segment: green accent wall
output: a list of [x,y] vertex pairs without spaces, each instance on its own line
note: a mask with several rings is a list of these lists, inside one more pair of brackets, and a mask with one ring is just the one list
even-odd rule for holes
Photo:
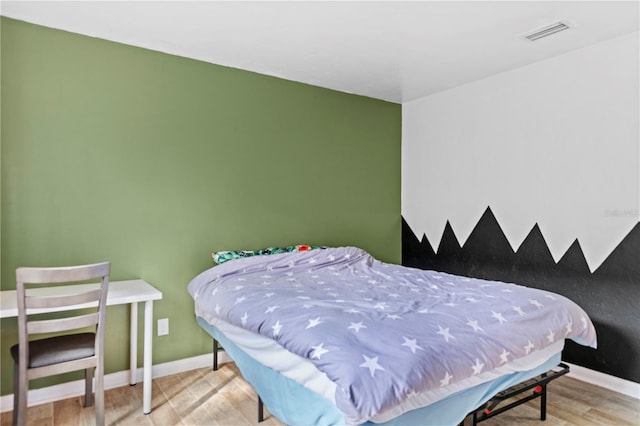
[[[161,290],[165,297],[154,305],[154,330],[157,318],[169,318],[170,335],[154,338],[153,363],[161,363],[211,352],[211,340],[195,323],[192,301],[185,288],[191,278],[213,265],[210,252],[227,249],[252,249],[288,244],[351,245],[362,247],[383,261],[401,262],[400,169],[401,105],[357,96],[29,24],[2,17],[1,22],[1,289],[15,289],[15,267],[79,264],[108,260],[112,263],[111,280],[143,278]],[[128,308],[121,306],[107,309],[106,373],[124,370],[128,367]],[[15,319],[2,320],[1,355],[1,394],[12,394],[12,364],[7,351],[17,340]],[[35,382],[35,387],[60,381]]]

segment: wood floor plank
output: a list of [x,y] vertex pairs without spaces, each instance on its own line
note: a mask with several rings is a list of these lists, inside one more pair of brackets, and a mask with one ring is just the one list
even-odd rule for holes
[[124,386],[116,389],[112,389],[105,392],[105,423],[112,425],[152,425],[151,421],[142,412],[142,401],[139,395],[142,389],[142,385],[138,384],[134,386]]
[[228,385],[241,377],[240,373],[234,363],[226,363],[221,365],[219,369],[215,371],[208,368],[200,369],[203,377],[209,384],[219,392],[228,391]]
[[257,396],[253,398],[250,393],[238,386],[235,391],[222,393],[221,396],[225,400],[226,404],[233,406],[238,412],[239,416],[244,419],[243,424],[248,424],[257,423],[257,415],[258,411],[257,409],[258,403]]
[[184,424],[180,418],[166,398],[158,384],[157,380],[153,380],[152,387],[152,405],[151,403],[152,411],[148,415],[150,422],[155,425],[163,424],[169,426],[183,426]]
[[12,412],[2,412],[4,413],[0,413],[0,426],[10,426],[12,423]]
[[628,423],[618,416],[606,413],[596,408],[588,410],[582,418],[585,422],[591,422],[591,424],[596,425],[626,426],[627,425],[632,426],[636,426],[639,424],[636,422],[632,423]]
[[44,426],[53,424],[53,404],[44,404],[28,408],[28,419],[31,419],[31,424],[40,426],[40,425]]
[[[79,397],[64,400],[59,403],[53,404],[53,424],[63,424],[71,426],[78,426],[82,417],[82,412],[83,408],[82,403]],[[92,407],[87,407],[86,409],[91,411],[92,414],[96,414]]]
[[203,377],[199,370],[195,370],[188,372],[178,374],[188,395],[190,400],[188,404],[185,408],[189,413],[188,417],[184,420],[186,424],[206,424],[219,416],[219,412],[216,402],[218,402],[217,394],[217,390],[211,387]]
[[174,375],[161,378],[155,380],[162,391],[166,399],[179,418],[185,420],[189,413],[186,409],[190,401],[190,396],[186,393],[181,380],[177,375]]
[[591,407],[583,401],[576,397],[575,395],[568,392],[562,387],[560,383],[554,383],[553,388],[549,387],[548,402],[548,412],[552,412],[556,416],[568,422],[573,422],[585,414]]

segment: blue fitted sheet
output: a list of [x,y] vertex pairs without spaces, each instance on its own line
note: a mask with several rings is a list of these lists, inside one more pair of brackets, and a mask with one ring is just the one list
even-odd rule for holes
[[[293,426],[328,425],[346,425],[343,413],[332,403],[298,383],[284,376],[278,372],[256,361],[239,348],[219,330],[201,318],[197,317],[198,324],[221,344],[230,357],[235,361],[243,376],[254,388],[271,414],[286,424]],[[560,363],[562,354],[558,353],[539,366],[527,371],[509,374],[492,381],[463,390],[423,408],[413,410],[384,423],[366,422],[366,426],[383,425],[411,426],[436,425],[458,425],[467,414],[487,401],[497,393],[516,384],[546,372]]]

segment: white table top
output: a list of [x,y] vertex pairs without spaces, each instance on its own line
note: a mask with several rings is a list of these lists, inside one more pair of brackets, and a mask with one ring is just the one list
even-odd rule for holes
[[[110,282],[108,292],[107,301],[107,305],[115,305],[149,301],[162,299],[162,293],[145,281],[140,279],[135,280],[117,281]],[[16,290],[0,291],[0,318],[16,317],[18,314]],[[100,284],[80,284],[33,290],[39,295],[60,295],[71,294],[78,291],[93,288],[97,288]],[[71,310],[97,306],[96,302],[71,306],[65,308],[65,310]],[[36,313],[58,311],[63,310],[60,308],[49,308],[45,309],[32,310],[29,312]]]

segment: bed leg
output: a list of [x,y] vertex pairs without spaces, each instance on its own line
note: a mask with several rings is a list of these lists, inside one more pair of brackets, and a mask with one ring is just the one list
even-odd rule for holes
[[258,422],[262,422],[264,419],[264,408],[263,403],[259,395],[258,397]]
[[217,371],[218,369],[218,341],[215,339],[213,339],[213,371]]
[[547,388],[546,384],[542,386],[543,389],[541,395],[541,410],[540,417],[541,421],[545,421],[546,419],[546,412],[547,392]]
[[[547,385],[546,383],[541,385],[541,389],[540,416],[540,420],[545,422],[546,418],[546,413],[547,391]],[[543,372],[542,377],[546,377],[547,375],[548,374],[544,373]]]
[[547,420],[547,385],[543,385],[542,388],[542,396],[540,396],[540,420]]

